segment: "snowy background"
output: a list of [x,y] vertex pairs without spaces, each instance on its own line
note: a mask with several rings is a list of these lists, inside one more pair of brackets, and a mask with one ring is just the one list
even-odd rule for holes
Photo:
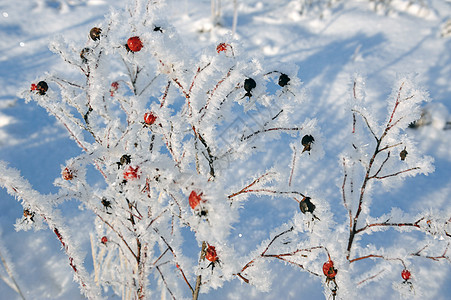
[[[307,89],[310,102],[300,109],[317,118],[323,134],[325,157],[313,163],[300,179],[313,190],[320,190],[324,199],[329,199],[332,209],[342,210],[339,186],[342,174],[338,155],[346,146],[343,142],[344,131],[349,130],[351,119],[345,105],[350,98],[353,75],[357,72],[366,76],[366,95],[376,111],[385,112],[385,100],[399,74],[413,73],[428,91],[433,101],[425,106],[431,124],[409,132],[424,152],[435,159],[435,172],[429,175],[410,178],[394,188],[374,192],[374,214],[379,216],[395,206],[414,214],[432,207],[451,213],[451,123],[451,68],[451,32],[446,37],[446,23],[451,17],[451,2],[443,0],[416,1],[425,5],[407,5],[408,1],[393,1],[388,13],[382,9],[375,11],[369,1],[336,1],[332,6],[315,8],[299,15],[301,1],[238,0],[238,22],[236,36],[245,51],[268,61],[295,64],[300,67],[299,76]],[[52,182],[60,173],[65,160],[79,154],[80,150],[59,124],[35,103],[26,104],[15,94],[49,69],[65,73],[66,65],[46,47],[57,34],[83,46],[88,38],[89,29],[101,22],[111,6],[121,7],[124,1],[79,0],[75,1],[25,0],[20,1],[0,0],[0,158],[21,171],[23,176],[41,193],[55,192]],[[22,206],[4,191],[0,189],[0,251],[14,267],[15,277],[27,299],[81,299],[78,287],[73,281],[70,267],[57,239],[51,231],[15,232],[13,224],[22,216]],[[222,1],[221,26],[211,27],[210,0],[168,0],[167,18],[175,25],[187,46],[198,50],[215,45],[231,33],[233,19],[233,1]],[[261,293],[237,280],[225,284],[223,288],[200,298],[237,299],[323,299],[321,284],[297,269],[275,262],[271,264],[273,276],[277,278],[270,293]],[[268,229],[280,225],[293,215],[293,203],[275,204],[269,199],[254,199],[236,230],[236,239],[242,239],[245,247],[268,237]],[[429,274],[424,285],[431,287],[426,294],[428,299],[448,299],[451,285],[451,269],[449,265],[425,262],[416,271]],[[93,217],[78,212],[76,204],[68,204],[63,212],[73,224],[89,229]],[[375,291],[362,289],[362,293],[370,295],[369,299],[398,299],[389,287]],[[0,280],[0,299],[13,299],[19,296]],[[86,260],[89,268],[89,237],[80,229],[77,233],[87,251]],[[376,234],[381,243],[391,243]],[[277,159],[284,159],[280,154],[270,153]],[[2,267],[0,274],[7,277]]]

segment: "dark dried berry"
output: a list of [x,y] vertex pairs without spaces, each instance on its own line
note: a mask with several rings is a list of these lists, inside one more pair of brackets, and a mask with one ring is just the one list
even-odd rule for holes
[[162,33],[163,31],[161,27],[159,26],[155,26],[153,30],[153,31],[157,32],[158,31]]
[[34,221],[33,219],[35,215],[35,213],[30,211],[31,210],[25,209],[24,208],[23,213],[24,218],[31,220],[29,221]]
[[83,49],[82,49],[80,53],[80,57],[82,60],[82,62],[86,64],[88,62],[87,55],[89,55],[89,54],[91,50],[90,48],[85,48]]
[[300,208],[301,212],[305,214],[307,212],[313,213],[315,209],[316,206],[310,201],[312,199],[309,197],[304,197],[304,198],[300,203]]
[[310,151],[311,149],[311,145],[314,141],[314,140],[313,136],[309,135],[305,135],[302,139],[301,142],[304,147],[303,151],[302,152],[306,151]]
[[124,154],[120,159],[120,164],[122,165],[126,165],[131,163],[131,156],[126,154]]
[[400,153],[400,157],[403,162],[405,160],[408,153],[406,149],[402,150]]
[[279,78],[278,82],[279,86],[283,87],[287,85],[289,83],[290,79],[287,74],[282,73]]
[[36,85],[36,89],[40,95],[45,95],[48,90],[48,86],[46,82],[45,81],[41,81]]
[[245,79],[244,84],[244,89],[248,92],[249,92],[256,87],[256,83],[254,79],[250,78],[246,78],[248,79]]
[[101,201],[102,205],[106,208],[111,208],[111,202],[104,197],[103,197]]
[[251,97],[252,96],[251,91],[253,89],[256,87],[256,83],[254,79],[250,78],[246,78],[244,82],[244,88],[246,92],[245,96]]
[[100,36],[102,31],[101,29],[97,27],[93,27],[90,31],[90,36],[92,40],[96,41],[100,39]]

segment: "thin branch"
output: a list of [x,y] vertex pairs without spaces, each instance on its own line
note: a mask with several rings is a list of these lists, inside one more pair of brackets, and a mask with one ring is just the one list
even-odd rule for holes
[[387,154],[387,156],[383,162],[381,164],[379,168],[374,175],[369,177],[370,179],[374,178],[378,177],[377,176],[382,170],[388,160],[389,160],[391,152],[389,151]]
[[384,179],[390,177],[396,176],[403,173],[409,172],[415,170],[420,169],[420,167],[414,167],[412,168],[411,168],[404,170],[391,174],[383,176],[373,176],[369,178],[381,179]]
[[388,146],[388,145],[380,149],[379,148],[379,152],[381,152],[388,149],[396,147],[402,145],[402,142],[392,145]]
[[0,258],[4,267],[14,286],[10,285],[11,284],[4,279],[5,282],[19,294],[21,298],[25,300],[25,298],[19,286],[16,281],[10,268],[9,268],[7,263],[0,251]]
[[288,185],[291,186],[293,176],[296,162],[296,158],[297,154],[296,148],[297,147],[293,146],[293,155],[292,164],[289,180]]
[[156,266],[156,268],[160,275],[165,285],[167,290],[170,294],[172,298],[172,299],[176,299],[174,295],[170,289],[163,274],[158,266]]
[[127,242],[121,233],[115,229],[112,225],[98,214],[96,214],[102,221],[116,233],[125,245],[136,260],[138,260],[138,258],[137,256],[128,244]]
[[379,139],[376,135],[375,132],[374,132],[369,124],[368,119],[359,111],[354,109],[350,110],[355,113],[358,113],[364,120],[369,130],[373,136],[376,140],[377,141],[379,141]]
[[305,195],[300,192],[294,191],[278,191],[267,189],[253,189],[249,190],[246,190],[242,192],[238,192],[238,194],[233,194],[228,196],[228,198],[231,198],[236,196],[240,194],[247,193],[261,193],[278,194],[282,195],[293,194],[299,195],[303,197],[307,197]]
[[281,233],[280,233],[274,237],[265,249],[261,254],[261,256],[264,256],[267,251],[274,241],[280,237],[281,236],[285,234],[294,230],[294,227],[289,228],[291,229],[286,230]]
[[349,260],[350,263],[356,262],[362,260],[370,258],[380,258],[384,260],[391,261],[396,260],[400,261],[403,265],[405,267],[406,265],[404,261],[400,258],[388,258],[382,255],[372,254],[367,255]]
[[425,256],[421,255],[421,252],[429,246],[427,245],[418,251],[409,255],[414,256],[421,257],[429,259],[436,261],[439,261],[440,259],[444,259],[449,261],[451,263],[450,257],[446,255],[450,245],[450,243],[448,243],[442,255],[438,256]]
[[419,222],[423,220],[425,218],[420,218],[420,219],[413,223],[387,223],[389,222],[376,223],[368,224],[361,228],[356,230],[356,234],[366,230],[369,228],[374,227],[411,227],[420,228]]
[[247,136],[241,138],[241,141],[244,141],[252,137],[261,133],[264,133],[272,131],[300,131],[304,128],[300,127],[290,127],[292,128],[286,127],[274,127],[276,128],[271,128],[259,130],[252,133]]
[[258,183],[265,177],[269,175],[276,174],[273,172],[267,172],[256,179],[251,183],[242,189],[238,192],[232,194],[228,196],[229,199],[234,197],[244,192],[246,192],[247,189]]
[[384,270],[379,271],[377,274],[376,274],[369,277],[363,280],[356,284],[358,285],[362,284],[367,281],[371,280],[375,278],[384,272],[386,271]]
[[[200,289],[201,284],[202,284],[201,280],[201,276],[200,274],[197,276],[195,288],[193,294],[193,300],[197,300]],[[205,259],[206,252],[207,248],[207,244],[204,240],[202,243],[202,247],[200,252],[199,263],[203,260]]]
[[211,100],[214,94],[221,84],[231,75],[231,71],[233,70],[233,67],[231,67],[225,77],[222,78],[215,86],[211,91],[207,100],[206,99],[206,103],[199,111],[200,114],[203,111],[201,110],[205,110],[203,114],[201,115],[200,119],[202,120],[206,113]]

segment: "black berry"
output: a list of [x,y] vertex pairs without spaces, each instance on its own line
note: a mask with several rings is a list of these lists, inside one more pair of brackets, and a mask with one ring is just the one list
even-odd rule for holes
[[48,90],[48,86],[46,82],[45,81],[41,81],[37,84],[36,89],[40,95],[45,95]]
[[251,91],[253,89],[256,87],[256,83],[254,79],[250,78],[246,78],[244,82],[244,88],[246,92],[245,96],[251,97],[252,96]]
[[290,79],[288,76],[288,75],[282,73],[279,78],[278,82],[279,86],[283,87],[287,85],[289,83]]
[[310,151],[311,149],[311,145],[314,141],[314,140],[313,136],[310,135],[306,135],[302,138],[301,142],[304,147],[303,152],[306,151]]
[[316,206],[310,201],[312,199],[309,197],[304,197],[304,198],[300,203],[300,208],[301,212],[305,214],[307,212],[313,213],[315,209]]

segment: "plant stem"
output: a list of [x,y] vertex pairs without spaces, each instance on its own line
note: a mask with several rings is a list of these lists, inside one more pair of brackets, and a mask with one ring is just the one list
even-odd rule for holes
[[[200,289],[201,283],[201,275],[198,275],[196,281],[195,290],[194,288],[193,296],[193,300],[197,300]],[[205,257],[207,245],[205,241],[203,241],[202,246],[199,262],[203,260]]]

